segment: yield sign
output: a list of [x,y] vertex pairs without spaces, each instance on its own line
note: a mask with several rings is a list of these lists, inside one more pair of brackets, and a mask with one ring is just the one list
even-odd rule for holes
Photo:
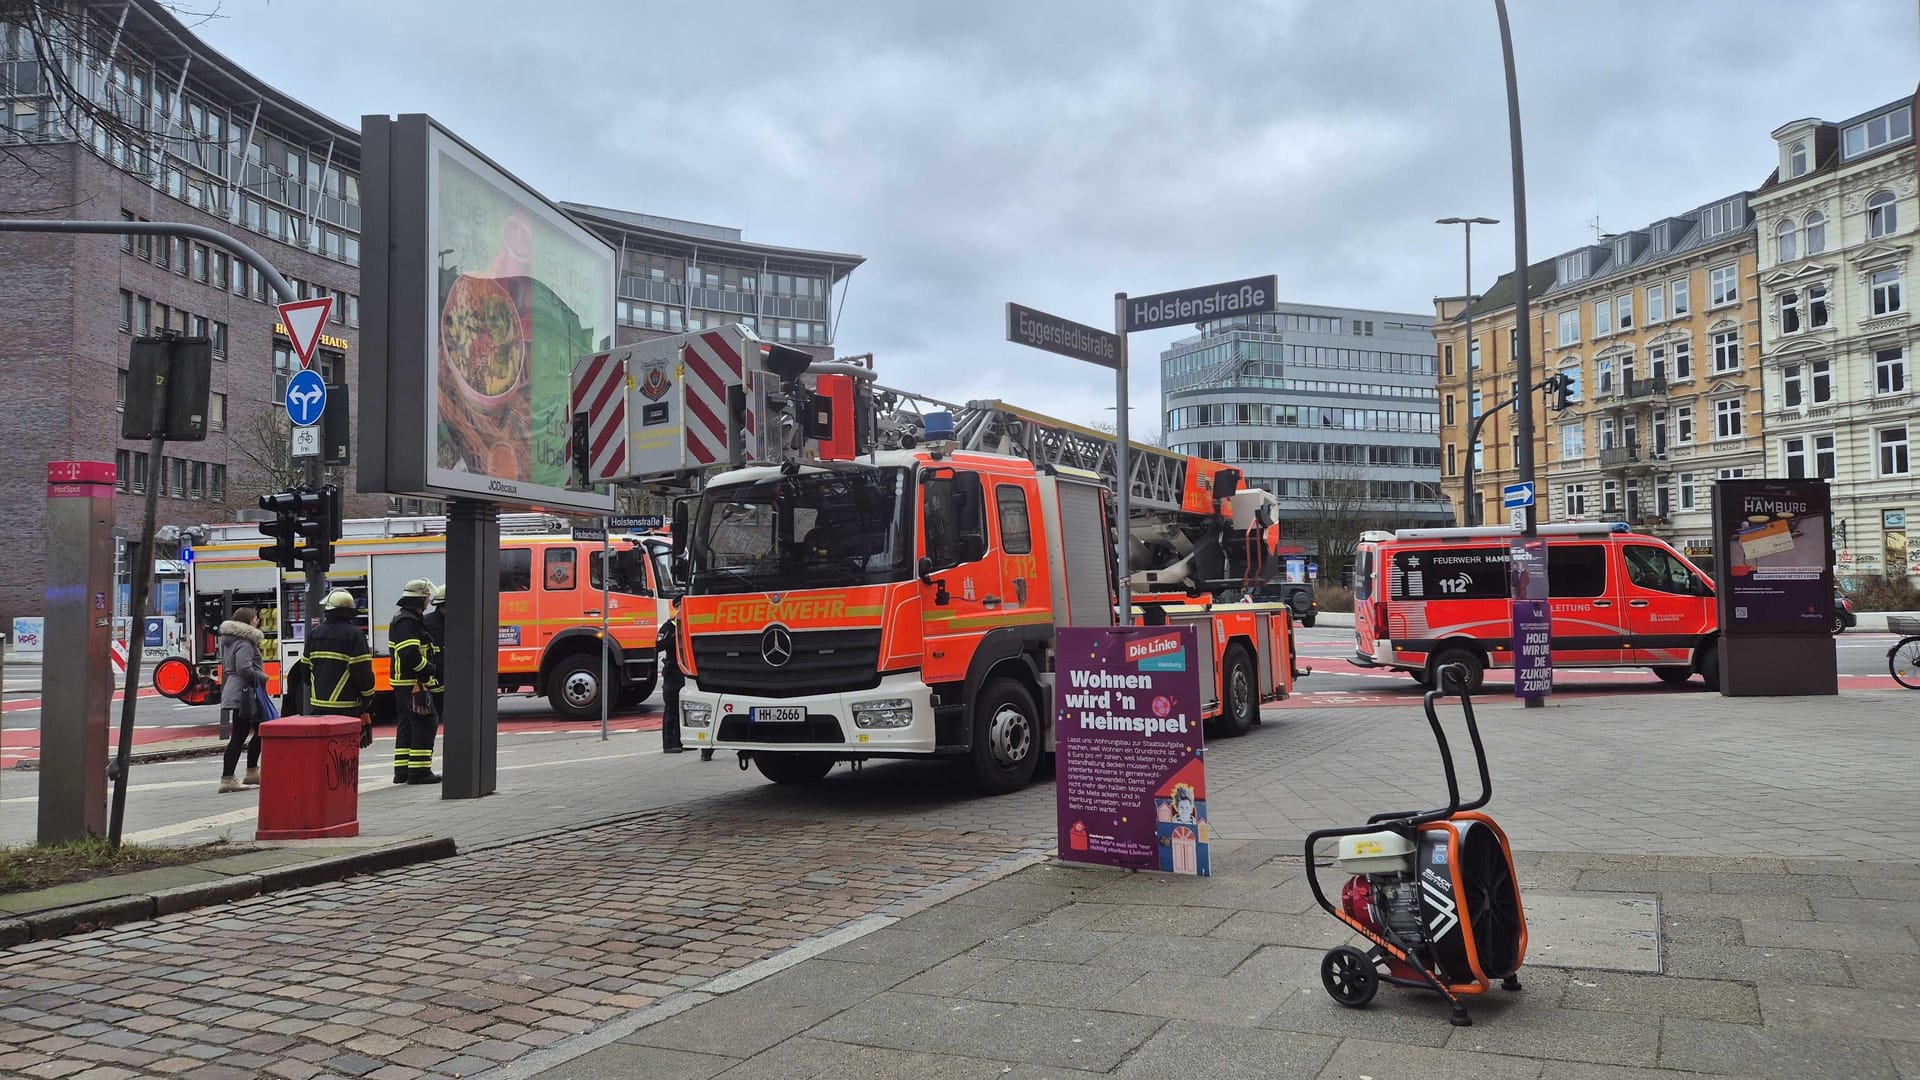
[[310,366],[312,356],[333,303],[331,296],[278,304],[279,315],[303,368]]

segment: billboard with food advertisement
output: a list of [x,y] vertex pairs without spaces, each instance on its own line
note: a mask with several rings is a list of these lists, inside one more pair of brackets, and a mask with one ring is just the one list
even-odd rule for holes
[[467,498],[550,509],[605,513],[613,507],[608,490],[569,487],[570,375],[577,358],[612,345],[614,330],[614,251],[530,188],[424,115],[364,118],[366,190],[362,386],[361,487],[438,498]]

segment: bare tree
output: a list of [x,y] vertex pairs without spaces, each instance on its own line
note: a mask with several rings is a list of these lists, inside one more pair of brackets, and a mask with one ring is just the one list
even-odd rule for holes
[[[1146,436],[1130,431],[1130,442],[1162,449],[1169,448],[1165,431],[1158,431]],[[1108,435],[1116,435],[1117,431],[1112,421],[1102,419],[1089,422],[1084,426]]]
[[292,426],[284,409],[269,407],[251,411],[251,418],[230,435],[230,446],[242,464],[243,475],[229,481],[226,506],[227,512],[257,508],[257,495],[286,490],[299,485],[305,477],[303,464],[291,455],[291,438]]
[[1353,559],[1361,532],[1392,525],[1396,516],[1394,504],[1374,497],[1362,464],[1355,462],[1325,461],[1316,466],[1308,477],[1308,494],[1293,501],[1304,519],[1299,529],[1313,545],[1323,577],[1337,581],[1341,570]]

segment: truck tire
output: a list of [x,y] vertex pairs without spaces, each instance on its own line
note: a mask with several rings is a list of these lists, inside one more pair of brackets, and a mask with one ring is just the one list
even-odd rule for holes
[[[1467,648],[1453,647],[1442,649],[1432,657],[1429,663],[1429,678],[1433,685],[1438,686],[1443,692],[1452,693],[1459,689],[1468,694],[1478,693],[1482,687],[1485,665],[1477,654]],[[1466,669],[1466,678],[1463,686],[1458,688],[1443,684],[1439,678],[1440,669],[1450,664],[1460,664]]]
[[1042,716],[1032,694],[1025,685],[1011,678],[997,677],[986,682],[975,701],[972,724],[972,748],[968,759],[973,785],[983,794],[999,795],[1020,789],[1031,781],[1043,751]]
[[1682,685],[1689,681],[1693,673],[1692,668],[1684,665],[1668,665],[1653,668],[1654,672],[1661,681],[1668,685]]
[[1313,628],[1316,622],[1317,612],[1310,610],[1299,618],[1300,625],[1305,628]]
[[752,761],[766,779],[777,784],[809,784],[818,782],[829,773],[834,763],[834,758],[826,755],[785,752],[769,752],[755,751],[752,756]]
[[554,711],[567,719],[579,721],[598,719],[600,715],[601,671],[601,657],[595,653],[576,653],[559,661],[549,675],[547,696]]
[[1718,692],[1720,688],[1720,669],[1718,659],[1718,643],[1716,639],[1701,647],[1697,654],[1697,661],[1702,678],[1707,690],[1711,692]]
[[1222,709],[1217,724],[1220,735],[1227,737],[1244,736],[1259,719],[1258,683],[1253,664],[1244,646],[1235,643],[1227,649],[1222,662]]
[[659,677],[655,675],[638,682],[628,683],[619,690],[615,699],[617,706],[628,709],[637,708],[645,703],[654,693]]

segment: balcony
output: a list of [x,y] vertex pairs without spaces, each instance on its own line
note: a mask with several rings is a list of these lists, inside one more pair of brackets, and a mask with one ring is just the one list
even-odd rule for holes
[[1634,473],[1643,473],[1651,470],[1655,462],[1665,460],[1665,446],[1657,446],[1649,450],[1634,443],[1623,446],[1604,448],[1599,451],[1599,461],[1601,470]]
[[1622,380],[1622,397],[1627,400],[1649,400],[1664,399],[1668,393],[1667,380],[1663,375],[1654,377]]

